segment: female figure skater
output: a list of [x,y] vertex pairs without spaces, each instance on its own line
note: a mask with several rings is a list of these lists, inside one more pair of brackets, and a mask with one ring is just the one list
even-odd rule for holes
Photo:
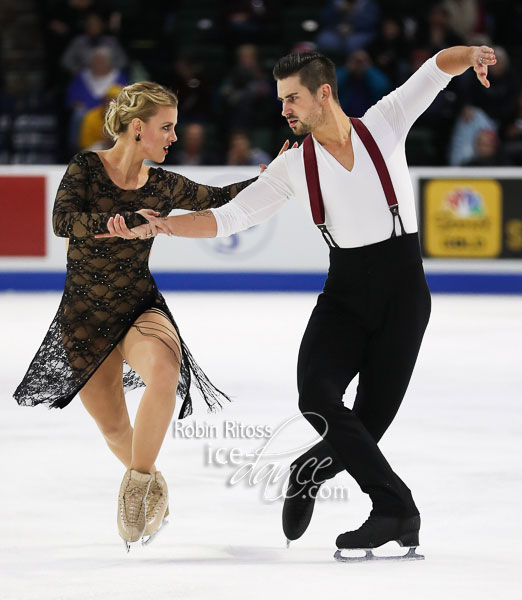
[[[59,308],[44,340],[14,396],[20,405],[46,404],[64,409],[79,392],[82,403],[94,419],[111,450],[127,468],[120,488],[118,504],[118,530],[129,551],[131,541],[149,541],[162,525],[168,513],[168,493],[165,481],[154,465],[173,414],[177,390],[182,402],[180,419],[192,413],[190,390],[191,377],[210,409],[215,409],[226,396],[212,385],[195,361],[181,337],[177,326],[149,271],[148,260],[156,229],[136,210],[145,207],[143,212],[163,216],[178,208],[196,211],[225,204],[253,180],[246,181],[221,188],[200,185],[178,174],[145,166],[144,159],[162,163],[169,147],[176,140],[177,96],[156,83],[142,82],[125,87],[110,104],[105,119],[105,129],[117,141],[111,149],[98,152],[81,152],[72,159],[58,189],[53,212],[54,234],[69,239],[65,288]],[[95,240],[95,234],[106,232],[109,216],[120,213],[131,226],[145,225],[142,236],[131,243],[121,239]],[[123,389],[132,389],[145,383],[146,387],[132,429]]]

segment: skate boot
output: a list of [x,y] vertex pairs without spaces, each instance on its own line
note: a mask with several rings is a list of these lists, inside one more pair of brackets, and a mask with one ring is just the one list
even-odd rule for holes
[[146,500],[146,524],[142,539],[142,544],[145,545],[153,541],[153,540],[163,527],[169,523],[166,519],[169,513],[168,500],[168,488],[165,480],[160,472],[156,471],[152,476],[152,478]]
[[282,518],[283,531],[287,539],[287,548],[290,542],[301,537],[308,527],[311,520],[317,495],[322,484],[327,480],[332,478],[344,469],[341,463],[333,454],[331,448],[322,440],[292,463],[283,507]]
[[[338,549],[334,556],[340,562],[359,562],[369,560],[406,560],[425,559],[422,555],[415,553],[419,543],[420,515],[405,518],[370,515],[366,522],[357,530],[344,533],[338,536],[336,542]],[[381,546],[391,541],[395,541],[402,547],[410,547],[405,555],[391,556],[374,555],[372,550]],[[342,550],[365,550],[365,556],[342,556]]]
[[124,542],[128,553],[130,549],[130,543],[138,541],[142,537],[146,524],[146,506],[145,501],[153,476],[149,473],[141,473],[137,471],[129,469],[125,474],[120,487],[117,523],[118,521],[118,531]]
[[304,483],[298,483],[296,476],[292,477],[293,473],[290,476],[289,483],[285,495],[282,516],[283,531],[287,539],[287,547],[289,547],[291,541],[295,540],[301,537],[307,529],[312,517],[317,494],[321,486],[324,481],[317,483],[310,479]]

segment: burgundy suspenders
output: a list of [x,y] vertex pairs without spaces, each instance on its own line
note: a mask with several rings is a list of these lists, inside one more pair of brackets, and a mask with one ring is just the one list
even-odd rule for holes
[[[303,148],[305,171],[313,219],[321,232],[327,244],[332,247],[338,247],[326,227],[324,205],[320,185],[314,143],[310,133],[303,142]],[[350,118],[351,123],[362,141],[376,169],[390,210],[393,217],[393,229],[391,237],[396,237],[395,224],[395,219],[398,218],[402,234],[406,233],[400,216],[398,202],[388,170],[382,155],[372,135],[362,121],[357,118]]]
[[329,246],[334,247],[338,247],[327,229],[325,222],[325,213],[322,195],[320,187],[317,163],[313,140],[311,134],[308,134],[303,143],[303,152],[305,168],[305,172],[314,223],[317,225],[322,234],[324,239]]

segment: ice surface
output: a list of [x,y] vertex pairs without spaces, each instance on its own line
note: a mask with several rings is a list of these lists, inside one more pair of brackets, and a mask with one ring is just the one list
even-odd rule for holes
[[[406,399],[381,445],[386,456],[413,491],[423,519],[420,550],[427,560],[408,563],[340,564],[333,560],[335,538],[339,533],[358,526],[367,516],[370,504],[351,479],[342,473],[330,485],[330,490],[348,490],[350,498],[319,501],[309,531],[287,551],[281,528],[281,501],[269,501],[260,485],[226,484],[241,466],[206,464],[219,447],[249,453],[269,440],[224,437],[223,424],[271,427],[273,432],[290,417],[296,419],[272,440],[270,450],[282,453],[271,461],[284,469],[295,455],[299,444],[313,440],[313,431],[297,412],[295,369],[298,346],[315,298],[306,294],[166,294],[166,298],[192,352],[217,385],[236,397],[220,414],[208,415],[196,398],[195,418],[181,421],[184,431],[189,423],[217,427],[218,437],[182,438],[169,432],[157,463],[170,485],[172,522],[150,547],[135,548],[127,556],[116,529],[116,499],[123,468],[109,451],[78,398],[65,410],[19,407],[11,396],[43,337],[58,306],[59,294],[0,294],[0,472],[1,492],[0,597],[4,600],[168,599],[346,598],[407,599],[519,598],[521,586],[522,526],[520,502],[522,495],[522,297],[434,296],[432,317]],[[135,414],[140,392],[128,395],[130,414]],[[347,393],[347,403],[353,398],[353,384]],[[277,493],[275,484],[267,492]]]

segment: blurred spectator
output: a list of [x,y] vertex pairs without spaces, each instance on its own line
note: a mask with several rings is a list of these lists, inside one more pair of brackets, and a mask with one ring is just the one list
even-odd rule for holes
[[84,31],[86,18],[89,13],[99,9],[99,3],[95,0],[59,0],[52,3],[46,3],[44,17],[45,15],[47,29],[56,40],[62,40],[61,44],[63,47],[74,37],[80,34]]
[[326,53],[332,51],[350,54],[357,50],[367,47],[376,35],[379,25],[380,9],[378,3],[374,0],[330,0],[327,7],[323,11],[321,17],[321,27],[316,39],[319,50]]
[[227,156],[227,165],[242,166],[257,166],[261,164],[269,164],[272,158],[264,151],[258,148],[252,148],[250,139],[245,131],[237,130],[231,134],[229,141],[229,146]]
[[40,7],[45,25],[45,38],[48,72],[52,83],[60,79],[60,71],[56,67],[70,42],[74,37],[81,34],[85,28],[85,22],[87,14],[97,9],[97,0],[58,0],[52,3],[48,2],[41,3]]
[[117,84],[124,86],[128,83],[126,78],[121,71],[113,67],[112,60],[112,49],[105,47],[97,47],[91,51],[89,67],[76,75],[70,83],[67,92],[67,107],[71,112],[68,143],[72,151],[76,150],[79,140],[79,133],[82,121],[87,111],[102,104],[108,90],[112,85]]
[[379,70],[387,76],[393,87],[396,87],[406,80],[409,74],[408,59],[411,52],[411,47],[405,36],[402,22],[398,19],[394,17],[386,17],[381,21],[379,31],[377,36],[368,48],[368,52],[372,58],[375,65]]
[[179,107],[181,118],[187,122],[197,121],[206,122],[213,120],[211,96],[211,86],[208,77],[205,73],[201,63],[197,58],[189,54],[182,54],[171,64],[171,69],[160,76],[160,81],[177,93],[179,100]]
[[495,130],[491,129],[483,129],[477,133],[475,140],[475,158],[467,162],[465,166],[505,166],[510,164],[508,159],[504,152],[500,146],[499,138]]
[[477,0],[444,0],[443,5],[448,15],[448,21],[451,29],[468,44],[471,34],[484,33],[486,16],[484,8]]
[[203,125],[199,123],[189,123],[181,129],[178,142],[173,146],[165,162],[166,164],[189,165],[193,166],[206,165],[214,165],[218,164],[217,157],[206,149],[206,140],[205,129]]
[[104,103],[87,111],[81,125],[79,144],[80,150],[102,150],[107,149],[113,146],[114,142],[104,131],[104,121],[106,111],[111,100],[117,97],[122,88],[122,85],[111,85],[107,91],[104,99]]
[[276,8],[277,4],[272,0],[233,0],[226,3],[225,15],[227,36],[227,41],[235,45],[270,42],[270,26],[276,22]]
[[341,67],[337,70],[338,80],[338,93],[341,106],[346,113],[355,117],[361,117],[369,107],[382,98],[390,89],[390,81],[380,70],[373,66],[367,51],[359,50],[349,56],[345,66]]
[[107,9],[107,2],[103,0],[56,0],[44,3],[46,21],[48,29],[56,35],[68,40],[82,33],[85,28],[85,21],[90,13],[95,12],[100,14],[110,19],[111,24],[116,23],[118,14],[116,11]]
[[515,110],[511,114],[506,120],[506,124],[504,132],[505,144],[505,149],[506,153],[514,164],[522,165],[522,93],[519,93]]
[[270,117],[275,103],[272,81],[263,70],[260,64],[256,47],[251,45],[243,45],[237,49],[237,63],[225,81],[220,91],[226,114],[226,123],[228,127],[243,127],[248,128],[265,125]]
[[[87,109],[102,104],[105,91],[113,83],[125,83],[124,78],[87,77],[87,84],[79,74],[88,69],[88,57],[93,48],[111,46],[114,60],[111,72],[125,63],[125,73],[131,81],[154,79],[178,92],[180,103],[180,124],[205,123],[207,139],[221,162],[226,160],[228,132],[237,127],[251,132],[256,145],[270,151],[281,121],[275,90],[268,63],[288,50],[301,51],[318,46],[339,65],[341,102],[352,115],[362,115],[367,107],[406,80],[422,63],[443,48],[460,44],[493,46],[493,40],[502,41],[508,52],[497,49],[498,64],[489,69],[491,88],[482,88],[471,69],[461,77],[454,78],[415,123],[408,139],[409,160],[421,164],[457,164],[470,159],[471,139],[478,129],[492,127],[488,118],[493,121],[507,154],[513,162],[522,163],[520,128],[522,108],[518,99],[522,86],[522,3],[505,0],[431,0],[425,3],[406,0],[394,4],[376,0],[292,0],[284,4],[273,0],[231,0],[227,2],[170,2],[151,0],[145,5],[138,0],[51,0],[30,3],[45,38],[45,48],[38,46],[36,38],[15,52],[12,38],[17,28],[4,26],[4,52],[0,52],[0,72],[6,88],[3,99],[0,95],[0,117],[11,119],[16,111],[42,110],[44,97],[49,97],[58,123],[60,160],[67,161],[77,146],[80,124]],[[39,78],[45,81],[45,94],[30,94],[29,86]],[[197,151],[189,151],[184,161],[209,161],[207,147],[199,160]],[[9,0],[10,13],[24,15],[25,3]],[[3,132],[3,146],[10,153],[12,133],[9,128]],[[182,152],[184,135],[172,150],[169,162]],[[370,62],[364,53],[352,55],[351,49],[366,50],[371,58]],[[472,119],[465,109],[467,104],[474,107]],[[44,72],[39,72],[41,59],[45,60]],[[57,68],[63,59],[68,68]],[[197,127],[188,129],[197,138]],[[75,78],[74,84],[69,80],[71,69]],[[320,20],[319,31],[311,25]],[[226,60],[236,52],[237,60]]]
[[107,47],[98,47],[91,50],[88,68],[84,69],[73,78],[67,90],[67,107],[74,110],[86,111],[97,106],[103,102],[106,93],[111,86],[116,83],[123,86],[127,84],[127,80],[124,74],[119,69],[114,66],[112,53],[112,49]]
[[461,166],[476,158],[476,146],[475,141],[478,133],[483,130],[496,130],[495,125],[492,119],[490,119],[484,111],[479,108],[470,105],[466,105],[462,110],[456,122],[450,142],[449,161],[450,166]]
[[117,69],[122,69],[126,64],[127,60],[126,56],[117,39],[113,36],[105,35],[105,23],[101,15],[94,13],[90,13],[87,17],[85,23],[85,33],[74,38],[67,48],[62,58],[62,66],[73,75],[87,68],[89,63],[92,49],[102,47],[111,49],[113,66]]
[[421,23],[417,31],[416,41],[415,45],[419,48],[426,50],[430,56],[445,48],[464,44],[463,40],[451,27],[449,14],[447,8],[442,4],[437,4],[429,10],[426,22]]

